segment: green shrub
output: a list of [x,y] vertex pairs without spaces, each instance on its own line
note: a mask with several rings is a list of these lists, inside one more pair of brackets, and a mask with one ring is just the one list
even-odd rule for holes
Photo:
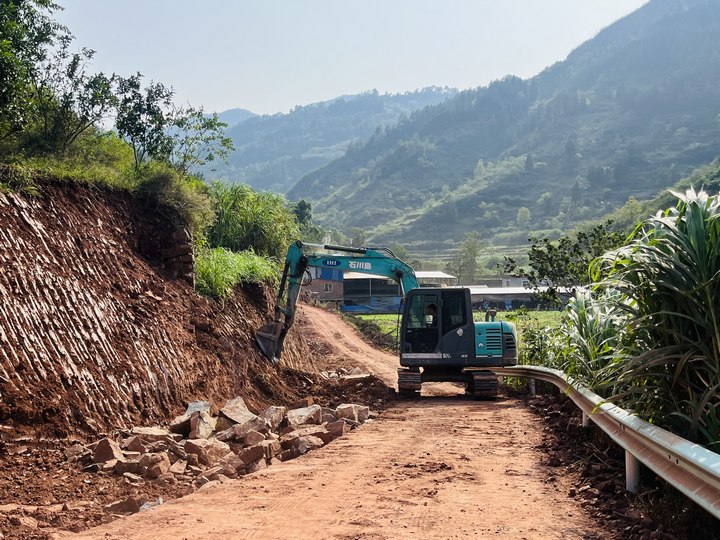
[[235,253],[223,248],[206,249],[201,249],[196,259],[195,265],[196,275],[196,288],[199,293],[217,299],[225,299],[230,295],[234,287],[242,282],[257,283],[276,283],[279,278],[279,268],[268,259],[257,256],[251,251]]
[[141,179],[137,189],[142,194],[147,194],[156,198],[158,203],[176,209],[181,225],[187,225],[196,238],[202,237],[207,229],[211,226],[215,217],[209,193],[209,187],[199,179],[191,176],[182,176],[168,165],[157,162],[153,162],[140,168]]
[[34,177],[34,171],[26,167],[19,165],[4,165],[0,164],[0,192],[20,192],[31,195],[36,195],[38,192]]

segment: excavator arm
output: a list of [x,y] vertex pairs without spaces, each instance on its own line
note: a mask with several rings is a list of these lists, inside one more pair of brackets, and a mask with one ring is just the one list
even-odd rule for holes
[[[262,353],[275,364],[279,362],[285,337],[294,322],[297,301],[306,271],[310,266],[379,275],[393,279],[401,285],[404,296],[409,290],[419,287],[414,271],[411,267],[396,257],[388,248],[356,248],[328,245],[305,244],[298,240],[288,248],[274,314],[273,322],[265,325],[256,332],[255,339]],[[317,253],[320,249],[327,253]]]

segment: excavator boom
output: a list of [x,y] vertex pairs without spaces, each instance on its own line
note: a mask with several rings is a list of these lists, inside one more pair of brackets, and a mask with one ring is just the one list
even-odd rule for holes
[[286,258],[275,309],[273,322],[262,326],[255,334],[256,341],[264,356],[276,364],[279,362],[285,337],[293,324],[296,311],[296,305],[304,275],[309,267],[331,268],[363,273],[380,275],[393,279],[402,285],[403,294],[420,286],[413,269],[394,255],[390,250],[383,248],[356,248],[340,246],[307,244],[297,241],[289,247]]

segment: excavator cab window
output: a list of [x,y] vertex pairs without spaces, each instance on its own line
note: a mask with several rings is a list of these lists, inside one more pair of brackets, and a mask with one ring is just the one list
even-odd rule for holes
[[453,330],[466,326],[468,322],[465,298],[465,293],[461,290],[451,291],[443,291],[442,316],[442,330],[443,336]]
[[[429,326],[435,326],[437,319],[437,307],[439,303],[437,295],[433,294],[420,294],[414,296],[411,301],[408,311],[409,317],[408,328],[425,328]],[[434,321],[428,317],[435,317]]]
[[416,352],[425,353],[434,351],[439,341],[439,332],[438,323],[440,311],[438,307],[440,304],[438,295],[433,293],[416,294],[411,297],[406,313],[407,320],[405,338],[405,346],[406,352]]

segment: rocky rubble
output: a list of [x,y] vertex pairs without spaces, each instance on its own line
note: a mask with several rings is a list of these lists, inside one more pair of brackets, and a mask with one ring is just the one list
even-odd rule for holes
[[[325,445],[370,419],[369,407],[353,403],[339,405],[335,409],[310,403],[305,407],[288,410],[285,406],[272,406],[257,414],[250,411],[239,396],[226,403],[216,416],[211,415],[212,408],[210,402],[192,402],[184,414],[176,418],[166,427],[137,427],[120,432],[87,445],[75,444],[65,451],[68,460],[77,464],[85,472],[121,476],[127,484],[136,485],[152,482],[164,487],[181,484],[193,490],[224,482],[297,457]],[[137,512],[149,505],[163,503],[161,498],[153,503],[132,496],[109,504],[104,507],[106,513],[122,515]]]

